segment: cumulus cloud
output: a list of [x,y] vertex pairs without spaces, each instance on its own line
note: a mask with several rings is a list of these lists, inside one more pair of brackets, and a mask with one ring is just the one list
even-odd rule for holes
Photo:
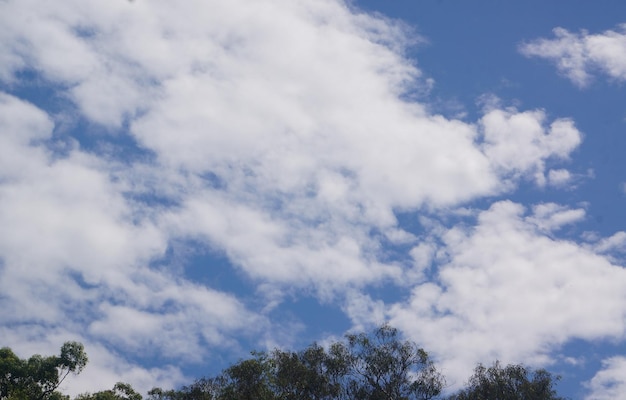
[[[482,119],[479,126],[428,114],[420,104],[403,101],[399,95],[420,85],[421,71],[397,51],[410,42],[402,25],[354,12],[338,1],[292,4],[269,0],[241,10],[236,4],[219,6],[201,2],[176,7],[166,4],[119,4],[100,14],[101,2],[91,2],[72,11],[54,8],[40,10],[41,27],[32,31],[13,23],[3,28],[7,43],[29,43],[26,47],[6,49],[21,61],[5,65],[5,77],[27,64],[55,84],[70,85],[65,91],[86,118],[115,129],[128,119],[128,134],[156,156],[153,175],[174,176],[183,191],[183,197],[166,188],[167,178],[154,181],[148,192],[171,194],[181,207],[167,211],[161,227],[180,237],[200,235],[224,250],[236,264],[255,277],[286,282],[315,282],[320,286],[345,282],[367,282],[399,278],[398,266],[378,262],[379,242],[369,234],[372,230],[391,231],[396,223],[394,210],[446,206],[509,189],[520,175],[533,174],[543,176],[545,158],[566,156],[580,143],[580,135],[571,122],[558,119],[545,128],[543,113],[493,110]],[[57,37],[71,55],[90,65],[55,62],[44,38]],[[5,15],[25,16],[26,3],[7,2]],[[513,147],[525,157],[509,157]]]
[[484,136],[484,150],[494,166],[503,175],[511,174],[515,175],[528,174],[542,187],[545,183],[545,160],[551,157],[565,159],[581,143],[581,134],[574,126],[573,121],[566,119],[559,119],[551,123],[549,127],[544,127],[545,115],[542,111],[522,112],[523,113],[507,110],[491,110],[480,121]]
[[585,214],[580,210],[570,210],[554,204],[537,205],[531,214],[526,214],[524,206],[508,201],[502,201],[479,213],[476,225],[471,227],[456,226],[444,231],[441,237],[445,244],[445,250],[442,254],[436,280],[415,286],[408,301],[387,305],[387,314],[394,326],[400,327],[411,337],[435,353],[442,361],[442,366],[452,379],[451,384],[463,384],[471,367],[478,362],[488,363],[496,359],[506,362],[521,362],[539,366],[551,363],[551,352],[573,338],[590,340],[608,337],[621,338],[625,331],[625,307],[626,272],[618,265],[614,265],[606,258],[573,242],[550,237],[545,231],[579,220]]
[[596,34],[592,34],[584,30],[579,33],[573,33],[563,28],[554,28],[555,39],[539,39],[520,45],[520,52],[529,57],[539,57],[547,59],[556,64],[558,70],[575,84],[580,87],[586,87],[591,81],[593,76],[598,72],[602,72],[617,81],[626,81],[626,25],[620,25],[617,30],[609,30]]

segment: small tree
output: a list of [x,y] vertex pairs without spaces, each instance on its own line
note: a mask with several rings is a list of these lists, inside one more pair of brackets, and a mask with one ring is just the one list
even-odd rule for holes
[[565,400],[558,396],[553,387],[560,377],[554,375],[543,369],[533,371],[522,365],[509,365],[502,367],[499,362],[495,362],[490,368],[479,364],[476,368],[465,389],[454,395],[449,397],[449,400]]

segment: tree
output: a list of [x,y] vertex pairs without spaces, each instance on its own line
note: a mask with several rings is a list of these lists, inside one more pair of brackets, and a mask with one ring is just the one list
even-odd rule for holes
[[253,352],[253,358],[241,361],[225,370],[222,379],[225,384],[221,391],[218,398],[221,400],[271,400],[277,399],[272,388],[273,372],[271,366],[271,362],[265,353],[261,352]]
[[443,376],[439,373],[425,351],[414,343],[407,341],[401,341],[397,330],[387,325],[383,325],[371,334],[347,335],[350,370],[350,377],[347,387],[350,398],[356,398],[366,400],[397,400],[430,399],[440,394],[444,384]]
[[327,400],[339,398],[342,390],[341,379],[348,372],[348,365],[345,352],[341,354],[343,362],[334,356],[332,350],[328,354],[324,348],[316,344],[313,344],[301,352],[292,352],[277,350],[272,354],[272,362],[274,370],[274,384],[279,398],[287,400]]
[[443,378],[437,371],[425,351],[411,342],[401,341],[397,330],[385,325],[370,334],[346,335],[346,341],[331,344],[328,350],[314,343],[300,353],[275,349],[272,353],[254,352],[252,358],[240,361],[225,370],[218,377],[201,379],[190,386],[174,391],[166,391],[156,388],[149,392],[149,400],[353,400],[420,400],[431,399],[440,393],[443,385]]
[[499,362],[495,362],[490,368],[479,364],[475,369],[474,373],[468,382],[467,387],[456,394],[447,399],[452,400],[565,400],[558,396],[553,387],[560,377],[555,376],[543,369],[533,371],[522,365],[509,365],[502,367]]
[[75,400],[142,400],[142,396],[135,391],[132,386],[126,383],[119,382],[114,385],[113,390],[107,390],[98,392],[91,394],[82,394],[76,397]]
[[60,355],[44,357],[40,355],[33,355],[28,360],[18,358],[9,347],[0,349],[0,400],[53,400],[68,399],[56,390],[70,373],[78,374],[82,371],[88,360],[82,344],[77,342],[65,342],[61,348]]
[[222,374],[213,378],[202,378],[197,380],[192,384],[188,386],[184,386],[178,390],[164,390],[160,388],[153,388],[148,393],[148,400],[210,400],[219,399],[221,394],[227,386],[227,379],[222,372]]

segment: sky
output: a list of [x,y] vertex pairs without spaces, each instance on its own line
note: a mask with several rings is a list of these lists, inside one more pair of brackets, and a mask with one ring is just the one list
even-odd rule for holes
[[447,378],[448,392],[462,387],[477,363],[521,363],[562,375],[558,392],[573,399],[626,399],[626,207],[626,179],[622,152],[626,149],[626,3],[619,1],[501,1],[265,0],[250,1],[70,0],[55,3],[30,0],[1,0],[0,5],[0,342],[25,358],[34,353],[55,354],[65,340],[79,340],[91,359],[84,373],[62,384],[67,393],[103,390],[122,380],[144,393],[152,387],[173,388],[216,373],[257,349],[301,349],[313,342],[326,343],[388,322],[425,349]]

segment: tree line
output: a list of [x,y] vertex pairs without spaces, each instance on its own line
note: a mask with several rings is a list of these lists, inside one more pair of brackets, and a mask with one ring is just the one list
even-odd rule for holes
[[[497,362],[490,366],[478,365],[463,389],[451,395],[443,396],[446,385],[445,378],[437,369],[427,353],[413,342],[401,340],[397,329],[384,325],[371,332],[346,335],[345,340],[333,342],[326,348],[315,343],[298,352],[276,349],[270,352],[252,352],[250,358],[238,361],[216,376],[201,378],[190,384],[176,389],[154,388],[147,393],[146,400],[428,400],[432,399],[453,400],[560,400],[555,388],[558,377],[543,369],[534,370],[521,365],[502,365]],[[68,375],[81,373],[89,360],[81,343],[67,341],[61,348],[60,355],[44,357],[36,355],[24,360],[17,357],[10,348],[0,348],[0,400],[70,400],[69,396],[60,392],[59,387]],[[144,400],[128,383],[116,383],[112,389],[78,395],[73,400]]]

